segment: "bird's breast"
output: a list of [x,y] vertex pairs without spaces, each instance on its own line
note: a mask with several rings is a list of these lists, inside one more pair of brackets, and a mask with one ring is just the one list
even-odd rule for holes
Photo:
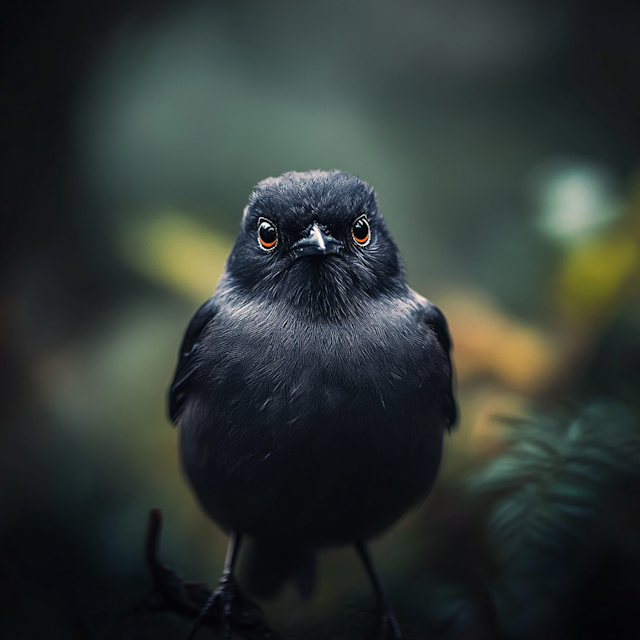
[[338,323],[314,322],[269,309],[237,310],[221,314],[209,329],[199,361],[199,384],[180,424],[184,465],[202,501],[216,519],[231,526],[268,528],[285,518],[289,531],[296,526],[337,542],[341,526],[348,530],[348,537],[360,526],[365,537],[387,525],[428,490],[434,479],[441,455],[442,423],[438,408],[429,403],[429,390],[438,358],[432,344],[418,325],[409,305],[398,304]]

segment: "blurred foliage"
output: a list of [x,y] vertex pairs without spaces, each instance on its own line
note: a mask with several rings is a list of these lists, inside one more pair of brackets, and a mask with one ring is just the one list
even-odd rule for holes
[[460,292],[445,296],[441,305],[447,309],[447,316],[452,333],[456,338],[454,356],[460,381],[473,377],[486,376],[496,379],[505,387],[524,395],[534,395],[543,392],[554,374],[560,356],[553,337],[539,328],[510,315],[500,308],[489,298],[482,299],[476,292]]
[[640,261],[640,252],[634,239],[622,234],[584,243],[574,249],[567,257],[566,263],[558,278],[558,293],[559,301],[566,311],[574,317],[586,318],[615,304],[617,295],[630,276],[637,271]]
[[164,211],[150,219],[140,220],[124,225],[120,233],[120,250],[125,261],[143,274],[180,292],[192,295],[197,302],[209,298],[213,291],[212,283],[217,282],[224,268],[224,263],[232,245],[233,239],[221,233],[216,233],[193,217],[186,214],[173,211]]
[[[469,482],[474,495],[491,497],[488,513],[489,540],[492,553],[501,569],[493,587],[501,622],[507,637],[577,637],[583,633],[584,622],[567,613],[568,602],[593,588],[594,571],[606,551],[613,548],[638,570],[640,559],[639,550],[629,547],[629,541],[640,535],[640,521],[629,521],[640,493],[640,424],[634,415],[620,406],[600,403],[589,406],[576,414],[541,415],[514,425],[508,433],[509,448]],[[607,597],[586,615],[616,618],[608,609],[612,601]],[[640,602],[640,586],[634,589],[635,603]],[[640,630],[635,620],[635,632]]]
[[638,275],[640,271],[640,177],[637,173],[630,181],[629,192],[620,217],[614,224],[598,233],[578,240],[569,247],[557,275],[555,285],[555,303],[571,323],[596,330],[616,316],[625,300],[636,295],[640,286]]

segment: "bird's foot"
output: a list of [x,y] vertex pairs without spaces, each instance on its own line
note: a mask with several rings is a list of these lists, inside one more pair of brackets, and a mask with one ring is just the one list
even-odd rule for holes
[[158,510],[151,510],[146,545],[146,559],[153,586],[152,591],[145,601],[131,606],[122,617],[121,624],[134,615],[170,612],[176,613],[184,617],[197,620],[191,631],[191,638],[199,626],[214,627],[226,640],[235,632],[247,640],[276,640],[276,635],[267,627],[264,615],[259,607],[245,597],[231,576],[223,576],[217,588],[212,592],[206,584],[184,581],[171,569],[162,562],[159,556],[160,537],[162,525],[162,513]]
[[211,594],[189,636],[189,640],[194,636],[196,630],[200,623],[207,622],[216,629],[224,640],[230,640],[235,633],[249,640],[275,640],[275,635],[268,627],[263,613],[259,606],[245,596],[232,575],[223,575],[218,586]]
[[374,613],[375,619],[375,623],[369,634],[367,635],[366,640],[401,640],[402,636],[399,624],[393,612],[390,602],[385,600],[379,604]]

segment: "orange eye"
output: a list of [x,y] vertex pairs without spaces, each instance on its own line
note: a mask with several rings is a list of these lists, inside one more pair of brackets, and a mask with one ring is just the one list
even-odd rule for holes
[[352,224],[352,235],[357,244],[364,246],[370,243],[371,236],[369,223],[365,215],[362,215]]
[[277,245],[278,239],[277,229],[272,222],[265,218],[260,218],[258,222],[258,237],[260,245],[262,248],[268,251],[273,249]]

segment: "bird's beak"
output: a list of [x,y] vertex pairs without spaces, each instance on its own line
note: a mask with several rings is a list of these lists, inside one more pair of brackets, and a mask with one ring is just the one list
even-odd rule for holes
[[308,236],[294,244],[291,250],[294,259],[305,256],[314,255],[319,255],[338,254],[342,249],[342,244],[331,236],[327,234],[316,224],[314,224]]

